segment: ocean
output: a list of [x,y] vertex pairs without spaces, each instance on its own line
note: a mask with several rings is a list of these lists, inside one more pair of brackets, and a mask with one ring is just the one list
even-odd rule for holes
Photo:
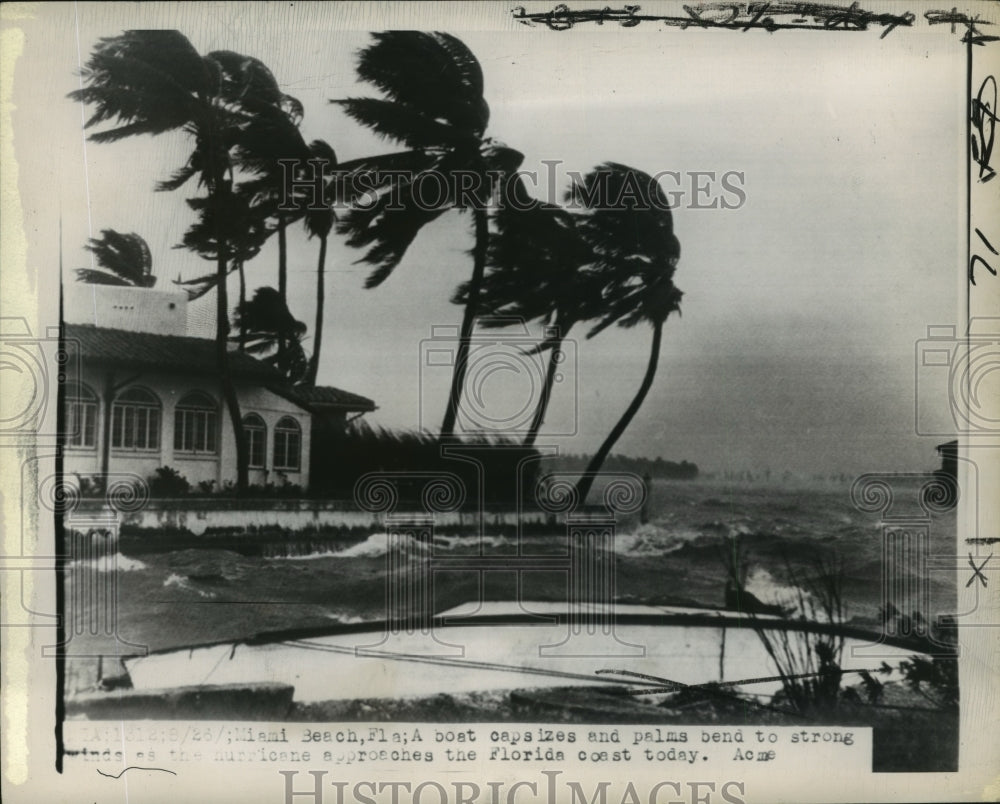
[[[719,607],[725,605],[726,539],[736,537],[745,554],[746,589],[763,602],[780,604],[793,612],[802,605],[792,575],[803,585],[817,573],[815,560],[821,555],[841,569],[845,622],[878,631],[882,600],[882,529],[877,514],[862,512],[852,504],[849,485],[840,483],[762,484],[700,481],[654,481],[645,524],[636,514],[620,519],[614,536],[615,601],[632,604]],[[141,537],[123,539],[116,556],[117,632],[124,641],[156,650],[220,641],[239,640],[264,632],[385,619],[387,612],[387,537],[384,526],[376,523],[353,539],[330,542],[303,541],[302,535],[274,536],[263,552],[217,548],[207,534],[204,547],[172,549],[144,545]],[[526,572],[505,571],[500,558],[488,572],[437,568],[433,575],[433,608],[437,612],[480,600],[566,601],[568,592],[565,570],[541,568]],[[517,553],[550,556],[566,554],[565,533],[533,534],[518,538],[514,526],[490,528],[488,536],[449,532],[426,542],[411,539],[407,546],[411,569],[432,566],[435,557],[466,556],[481,549],[486,555],[507,556]],[[897,607],[906,614],[916,610],[927,619],[954,611],[956,592],[953,575],[927,578],[927,598],[914,597]],[[931,555],[955,553],[954,511],[929,517]],[[67,600],[74,601],[73,579],[84,569],[106,570],[106,564],[94,565],[69,573]]]

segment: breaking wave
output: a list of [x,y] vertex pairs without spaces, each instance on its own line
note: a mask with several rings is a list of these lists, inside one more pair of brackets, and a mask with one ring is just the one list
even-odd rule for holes
[[136,559],[125,556],[119,552],[114,555],[113,560],[110,556],[106,559],[92,559],[80,561],[74,561],[70,564],[72,568],[87,568],[95,570],[99,572],[105,572],[115,570],[122,572],[140,571],[147,569],[147,565],[143,562]]
[[163,587],[167,588],[172,587],[176,587],[183,590],[196,592],[200,597],[212,598],[217,597],[215,593],[208,590],[204,590],[191,583],[190,579],[186,576],[175,573],[171,573],[163,582]]

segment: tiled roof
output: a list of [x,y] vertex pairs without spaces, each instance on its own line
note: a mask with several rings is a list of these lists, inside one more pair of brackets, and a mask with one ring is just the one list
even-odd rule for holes
[[287,394],[295,401],[299,402],[305,406],[320,409],[333,409],[349,411],[359,411],[370,412],[376,409],[374,402],[369,398],[330,386],[318,386],[312,387],[296,386],[286,390]]
[[[152,368],[190,373],[217,373],[216,344],[212,339],[138,332],[76,324],[66,324],[66,339],[80,343],[81,358],[109,362],[119,366],[135,368]],[[230,351],[230,364],[232,375],[267,382],[281,382],[281,376],[273,368],[245,353]]]
[[[82,359],[103,361],[127,368],[142,369],[153,368],[192,374],[217,374],[217,364],[214,339],[147,333],[77,324],[66,324],[66,340],[79,342]],[[329,386],[306,387],[286,385],[283,377],[269,365],[243,352],[229,351],[230,367],[234,376],[256,381],[305,408],[317,411],[329,410],[369,412],[376,409],[374,402],[366,397]]]

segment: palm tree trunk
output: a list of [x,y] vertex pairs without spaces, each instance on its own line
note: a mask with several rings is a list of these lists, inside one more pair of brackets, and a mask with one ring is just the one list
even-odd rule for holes
[[[238,397],[231,372],[228,348],[228,338],[230,330],[228,302],[227,281],[228,253],[224,230],[221,223],[217,232],[218,253],[217,258],[217,303],[216,352],[221,388],[233,429],[236,446],[237,478],[237,493],[241,495],[246,492],[248,485],[248,460],[247,447]],[[223,201],[217,196],[228,192],[228,187],[224,185],[223,173],[219,171],[216,178],[214,191],[221,208]],[[219,214],[220,223],[223,216]]]
[[327,247],[327,236],[323,235],[320,239],[320,248],[318,261],[316,315],[314,330],[314,346],[310,361],[309,369],[306,379],[306,385],[315,386],[318,373],[318,369],[322,340],[325,290],[325,266]]
[[108,480],[110,453],[112,413],[113,400],[116,390],[113,371],[107,373],[105,380],[102,403],[102,440],[100,473],[102,490],[106,491],[108,486]]
[[[286,221],[284,215],[279,212],[277,228],[279,249],[278,282],[280,299],[287,308],[287,252]],[[278,345],[278,365],[284,374],[286,369],[287,345],[285,337],[280,335]]]
[[576,490],[580,504],[585,503],[596,476],[614,445],[626,429],[640,408],[653,382],[656,372],[662,338],[663,322],[659,321],[653,324],[653,336],[648,364],[644,377],[636,395],[625,412],[589,463],[585,472],[576,485]]
[[[239,307],[242,317],[242,312],[245,308],[246,300],[246,285],[244,264],[241,259],[238,264],[239,278]],[[246,327],[241,324],[239,335],[239,349],[241,352],[245,351],[246,345]]]
[[[539,431],[543,423],[550,399],[558,364],[558,358],[564,338],[560,336],[553,340],[550,353],[545,380],[531,425],[523,443],[524,447],[532,447],[536,440]],[[560,326],[557,321],[556,326]]]
[[478,309],[478,304],[485,268],[489,233],[488,218],[485,208],[476,208],[473,213],[475,230],[474,259],[473,275],[470,281],[468,297],[461,326],[456,363],[445,416],[442,426],[441,437],[446,438],[453,435],[464,384],[473,327]]

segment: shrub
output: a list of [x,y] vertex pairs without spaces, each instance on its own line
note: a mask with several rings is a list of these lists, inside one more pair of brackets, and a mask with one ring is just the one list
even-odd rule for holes
[[190,489],[190,482],[176,470],[168,466],[156,468],[155,474],[148,479],[150,492],[153,496],[169,497],[186,495]]
[[956,708],[959,703],[959,685],[958,646],[956,620],[954,616],[946,616],[934,627],[928,645],[933,652],[931,656],[913,655],[906,661],[901,662],[900,669],[909,687],[932,702],[944,708]]
[[77,479],[79,489],[81,497],[97,497],[102,496],[103,492],[102,484],[97,478],[90,476],[84,476],[74,473]]

